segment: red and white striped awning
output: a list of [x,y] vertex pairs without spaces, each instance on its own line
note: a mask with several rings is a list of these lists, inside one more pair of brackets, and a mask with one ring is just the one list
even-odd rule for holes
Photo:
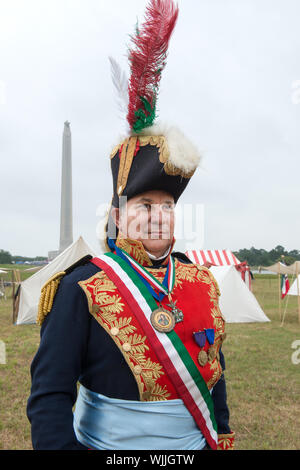
[[194,263],[202,265],[206,263],[210,263],[217,266],[237,265],[241,263],[231,251],[226,249],[227,250],[189,250],[185,253],[188,258]]

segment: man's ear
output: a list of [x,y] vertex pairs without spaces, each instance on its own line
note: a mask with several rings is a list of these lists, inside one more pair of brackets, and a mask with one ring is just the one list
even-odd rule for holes
[[119,219],[120,213],[119,208],[112,207],[111,212],[111,216],[117,228],[119,228]]

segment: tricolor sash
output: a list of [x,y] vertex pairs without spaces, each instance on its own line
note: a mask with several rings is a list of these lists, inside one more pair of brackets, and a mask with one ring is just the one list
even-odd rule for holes
[[214,407],[211,395],[201,374],[181,340],[174,330],[167,333],[162,333],[154,329],[150,321],[151,314],[157,307],[156,301],[138,275],[126,261],[116,254],[108,253],[90,260],[103,270],[118,289],[142,326],[151,345],[177,391],[178,395],[183,401],[205,438],[209,446],[215,450],[218,442],[217,427],[214,415]]

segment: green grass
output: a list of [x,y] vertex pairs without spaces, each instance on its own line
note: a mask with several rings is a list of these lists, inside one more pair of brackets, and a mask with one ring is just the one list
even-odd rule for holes
[[[226,324],[227,338],[223,346],[223,350],[226,360],[226,374],[228,398],[231,415],[231,426],[236,432],[236,448],[241,449],[260,449],[265,450],[300,449],[300,435],[298,427],[300,420],[300,402],[299,398],[300,384],[300,366],[292,363],[291,356],[294,351],[291,346],[293,341],[300,338],[300,327],[297,308],[297,296],[286,296],[279,309],[278,290],[278,276],[256,275],[253,285],[253,292],[264,311],[271,321],[270,323]],[[281,321],[285,312],[284,322]]]
[[28,325],[16,326],[12,324],[12,309],[11,288],[7,290],[7,300],[0,299],[0,340],[5,341],[6,353],[6,364],[0,364],[0,407],[1,411],[0,416],[0,449],[21,450],[31,449],[30,427],[26,415],[26,405],[30,390],[30,365],[39,343],[39,327],[36,325]]
[[[236,432],[236,448],[241,450],[246,449],[300,449],[299,423],[300,419],[300,366],[292,363],[291,356],[294,351],[291,347],[293,340],[300,340],[300,326],[297,310],[297,297],[287,296],[282,304],[281,317],[287,306],[283,326],[278,307],[278,281],[277,276],[254,275],[253,292],[267,316],[272,320],[268,323],[227,324],[227,338],[223,346],[226,362],[226,375],[228,399],[231,416],[230,421],[232,429]],[[16,326],[12,325],[12,308],[10,294],[11,290],[7,290],[7,300],[0,299],[0,340],[5,341],[7,364],[0,364],[0,449],[31,449],[30,426],[26,416],[26,405],[30,390],[30,365],[39,343],[39,327],[35,325],[26,325]]]
[[34,266],[36,265],[27,265],[23,264],[19,265],[13,264],[0,264],[0,270],[5,269],[9,271],[8,274],[2,275],[4,274],[0,274],[0,277],[5,281],[12,281],[12,271],[17,269],[20,273],[20,277],[21,281],[25,280],[37,271],[29,271],[29,269],[37,267],[40,269],[45,265]]

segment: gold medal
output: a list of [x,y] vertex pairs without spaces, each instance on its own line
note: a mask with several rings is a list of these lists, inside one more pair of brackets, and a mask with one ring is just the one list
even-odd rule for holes
[[160,307],[153,311],[150,318],[151,323],[153,326],[157,331],[166,333],[171,331],[174,329],[175,325],[175,320],[173,314],[161,306]]
[[198,355],[198,361],[201,366],[205,366],[207,364],[208,360],[208,356],[206,352],[207,351],[201,350]]
[[211,345],[208,351],[208,359],[209,361],[213,361],[216,357],[217,353],[217,349],[216,346],[213,345],[212,347]]

